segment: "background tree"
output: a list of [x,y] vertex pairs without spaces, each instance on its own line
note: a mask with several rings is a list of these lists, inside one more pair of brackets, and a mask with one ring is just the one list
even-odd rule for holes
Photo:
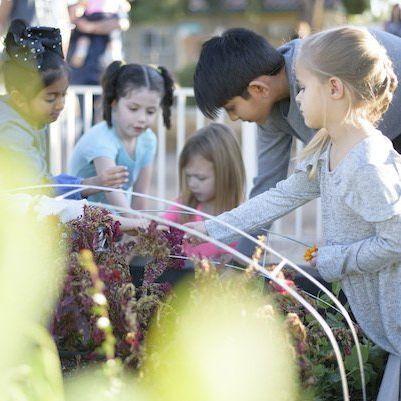
[[347,13],[348,14],[360,14],[369,9],[370,9],[370,0],[344,0],[342,1],[346,9]]
[[[244,9],[232,9],[226,5],[230,1],[216,0],[209,0],[199,1],[200,7],[197,11],[191,10],[191,0],[133,0],[130,14],[132,22],[138,22],[164,20],[176,20],[190,15],[199,14],[206,14],[213,15],[231,12],[240,12],[243,14],[261,14],[267,12],[261,0],[246,0],[246,5]],[[325,7],[327,0],[300,0],[300,19],[309,23],[313,30],[317,30],[321,29],[323,20]],[[341,0],[346,10],[347,14],[358,14],[362,13],[370,8],[370,0]]]

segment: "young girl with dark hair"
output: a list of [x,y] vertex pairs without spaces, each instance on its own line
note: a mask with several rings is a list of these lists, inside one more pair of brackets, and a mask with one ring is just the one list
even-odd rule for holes
[[[126,172],[124,167],[119,167],[103,171],[101,175],[88,177],[84,179],[63,174],[53,178],[49,173],[47,162],[47,132],[49,123],[56,121],[64,107],[65,97],[69,82],[69,70],[63,58],[60,32],[57,28],[45,27],[31,27],[21,20],[13,20],[5,39],[5,48],[7,57],[3,66],[4,81],[7,95],[0,97],[0,146],[12,152],[22,154],[35,172],[36,182],[28,181],[26,185],[45,183],[70,184],[81,184],[114,187],[119,187],[126,178]],[[72,196],[74,198],[79,198],[95,192],[94,190],[85,190]],[[71,187],[56,188],[59,194],[71,191]]]
[[[102,79],[103,95],[103,114],[104,120],[93,127],[82,136],[76,145],[70,163],[70,173],[86,177],[96,174],[102,174],[105,170],[118,164],[128,167],[129,177],[128,181],[123,185],[123,189],[148,194],[151,182],[152,164],[155,156],[157,140],[154,132],[149,128],[154,121],[160,107],[162,109],[164,125],[170,129],[171,108],[173,101],[174,82],[165,68],[146,65],[132,64],[124,64],[116,60],[108,66]],[[131,199],[131,194],[109,192],[92,195],[89,200],[126,208],[144,209],[145,204],[144,198],[138,198]]]

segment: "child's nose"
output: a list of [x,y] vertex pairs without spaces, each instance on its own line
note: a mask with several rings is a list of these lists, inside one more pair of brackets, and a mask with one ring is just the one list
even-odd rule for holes
[[55,104],[56,110],[60,111],[64,109],[65,103],[65,97],[62,97],[58,98]]
[[194,178],[190,177],[189,179],[188,177],[188,187],[192,190],[194,190],[196,187],[196,180]]
[[138,110],[137,117],[138,121],[143,122],[147,121],[146,120],[147,115],[145,110]]

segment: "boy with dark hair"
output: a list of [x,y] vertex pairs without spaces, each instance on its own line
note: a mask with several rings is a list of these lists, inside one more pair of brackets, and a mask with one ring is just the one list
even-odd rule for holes
[[197,64],[195,75],[195,95],[198,106],[206,116],[213,119],[217,117],[219,108],[224,107],[228,100],[238,96],[250,99],[248,89],[252,89],[252,81],[257,77],[267,75],[277,75],[285,64],[284,56],[267,42],[263,37],[241,28],[227,30],[221,37],[217,36],[212,38],[203,45],[201,55]]
[[[243,28],[234,28],[226,31],[220,36],[213,37],[204,43],[194,75],[194,86],[195,98],[199,108],[208,118],[215,118],[220,108],[224,108],[232,121],[239,120],[258,123],[257,147],[258,151],[258,171],[250,197],[254,197],[272,187],[287,176],[292,141],[294,137],[307,144],[315,132],[306,126],[298,105],[295,100],[299,90],[295,75],[295,61],[302,39],[296,39],[275,50],[262,36]],[[392,103],[379,125],[379,129],[392,140],[396,150],[401,153],[401,84],[394,94]],[[401,39],[384,31],[370,31],[386,49],[392,61],[398,80],[401,81]],[[253,247],[250,242],[242,240],[238,249],[245,254],[250,254]]]

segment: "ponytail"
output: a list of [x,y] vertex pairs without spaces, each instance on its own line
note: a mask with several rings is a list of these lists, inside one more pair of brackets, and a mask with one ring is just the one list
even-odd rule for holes
[[366,109],[367,111],[367,118],[376,124],[380,120],[382,116],[387,110],[392,100],[396,87],[397,89],[398,82],[397,77],[393,69],[391,60],[387,57],[383,57],[382,65],[379,65],[374,74],[372,74],[372,78],[377,76],[377,79],[371,79],[372,82],[371,87],[372,94],[371,96],[374,101],[370,101]]
[[302,151],[300,157],[301,160],[306,158],[314,154],[316,155],[313,162],[312,167],[308,175],[309,179],[314,179],[316,175],[317,169],[317,165],[319,157],[329,143],[330,139],[327,129],[321,128],[314,136],[310,142],[306,146]]
[[102,82],[101,83],[103,91],[103,118],[107,123],[110,128],[112,125],[112,102],[118,98],[117,87],[117,82],[120,72],[123,67],[124,63],[121,61],[113,61],[107,68],[102,78]]
[[162,99],[161,104],[164,125],[169,129],[171,128],[171,108],[173,104],[174,82],[172,78],[167,69],[161,66],[158,66],[157,69],[163,79],[164,83],[164,95]]

